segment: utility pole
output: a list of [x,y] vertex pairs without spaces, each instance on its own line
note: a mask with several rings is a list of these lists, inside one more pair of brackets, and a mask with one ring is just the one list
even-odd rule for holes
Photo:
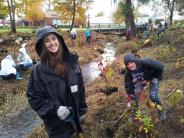
[[90,14],[88,14],[87,19],[87,27],[90,28]]

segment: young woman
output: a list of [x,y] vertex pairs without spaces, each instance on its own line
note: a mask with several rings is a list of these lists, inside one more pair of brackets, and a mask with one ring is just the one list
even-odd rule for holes
[[65,43],[63,38],[52,26],[47,26],[42,28],[38,29],[36,37],[37,41],[35,47],[37,53],[40,57],[41,62],[35,65],[31,74],[28,86],[27,93],[28,101],[31,106],[43,120],[46,127],[48,131],[49,138],[70,138],[75,132],[79,133],[83,132],[80,123],[80,118],[82,118],[87,111],[87,106],[85,98],[85,90],[81,70],[78,63],[78,58],[75,54],[70,53]]

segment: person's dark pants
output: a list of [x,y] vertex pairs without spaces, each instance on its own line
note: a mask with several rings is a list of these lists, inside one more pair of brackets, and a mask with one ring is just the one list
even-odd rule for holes
[[12,73],[8,75],[2,75],[0,76],[2,79],[3,80],[9,80],[17,78],[16,77],[16,75]]
[[20,64],[15,67],[17,71],[17,72],[21,72],[23,70],[23,66],[24,65]]
[[19,64],[15,67],[17,71],[18,72],[25,71],[29,69],[31,67],[32,67],[33,64],[32,63],[28,63],[26,64]]
[[91,38],[91,36],[87,36],[89,37],[86,37],[87,42],[90,44]]
[[75,47],[75,43],[76,35],[71,35],[72,45],[74,47]]
[[126,35],[126,41],[130,40],[130,35]]
[[151,101],[157,104],[161,104],[161,103],[160,99],[158,95],[159,81],[157,78],[153,78],[150,83],[150,89],[149,93],[150,99]]

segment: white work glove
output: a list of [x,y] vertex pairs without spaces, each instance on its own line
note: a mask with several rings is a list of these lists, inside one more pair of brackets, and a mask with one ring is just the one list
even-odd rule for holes
[[128,109],[132,108],[131,107],[131,103],[132,97],[131,95],[128,95],[127,100],[127,104],[126,104]]
[[57,111],[57,116],[60,117],[58,118],[62,120],[66,119],[66,118],[70,113],[69,109],[65,106],[60,106]]
[[131,107],[131,102],[127,102],[127,108],[130,109]]
[[80,115],[79,119],[81,123],[83,120],[84,122],[84,119],[85,115]]

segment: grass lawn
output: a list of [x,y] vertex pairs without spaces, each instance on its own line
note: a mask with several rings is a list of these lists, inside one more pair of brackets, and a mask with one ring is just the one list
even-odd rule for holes
[[[16,28],[17,32],[31,32],[35,29],[28,28]],[[10,32],[10,28],[0,28],[0,33],[5,33]]]

